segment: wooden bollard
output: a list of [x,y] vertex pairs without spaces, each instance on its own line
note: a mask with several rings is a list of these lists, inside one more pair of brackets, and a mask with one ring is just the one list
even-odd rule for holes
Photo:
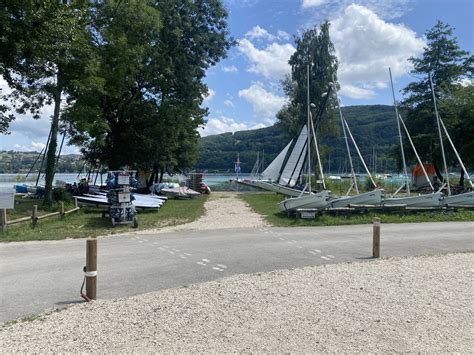
[[380,227],[381,229],[380,222],[380,218],[376,217],[374,218],[373,219],[373,258],[379,258],[380,254]]
[[32,220],[32,224],[34,228],[37,224],[38,220],[38,206],[36,205],[33,206],[32,217],[31,216]]
[[88,298],[92,300],[96,299],[97,275],[97,239],[87,239],[86,254],[86,270],[85,274],[86,278],[86,293]]
[[64,201],[60,201],[60,217],[63,218],[64,218],[65,214]]
[[3,232],[6,232],[7,228],[7,212],[5,208],[1,208],[3,209],[0,209],[0,224]]
[[75,208],[79,207],[78,206],[78,202],[77,197],[74,197],[75,203]]

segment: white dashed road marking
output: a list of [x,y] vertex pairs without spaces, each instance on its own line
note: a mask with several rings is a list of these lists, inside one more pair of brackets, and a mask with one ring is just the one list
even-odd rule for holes
[[325,256],[321,256],[322,259],[326,260],[330,260],[331,259]]
[[218,267],[225,269],[227,268],[227,266],[222,264],[217,264]]

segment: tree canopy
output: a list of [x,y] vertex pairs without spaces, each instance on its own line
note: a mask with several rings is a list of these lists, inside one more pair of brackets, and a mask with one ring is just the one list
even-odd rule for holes
[[[420,79],[407,85],[403,92],[406,96],[402,103],[406,113],[407,123],[408,128],[414,139],[414,142],[424,161],[430,161],[439,165],[441,160],[441,153],[440,144],[437,132],[433,100],[428,74],[432,75],[439,112],[446,125],[455,145],[459,148],[465,163],[472,166],[474,159],[472,153],[472,139],[474,135],[472,122],[473,92],[472,78],[474,57],[467,51],[461,49],[454,34],[454,29],[448,24],[438,21],[435,26],[426,32],[427,44],[420,58],[412,57],[408,60],[414,65],[411,73]],[[449,163],[455,165],[455,157],[451,149],[447,148]]]
[[[330,23],[326,20],[320,26],[307,30],[299,37],[295,37],[296,47],[296,51],[291,57],[289,61],[291,68],[291,75],[287,76],[282,83],[285,94],[289,100],[287,104],[278,112],[277,117],[279,124],[292,135],[296,133],[307,121],[307,65],[310,65],[310,85],[309,90],[310,102],[318,107],[322,99],[322,95],[326,92],[333,81],[337,82],[337,75],[338,61],[336,56],[334,47],[330,39],[329,32]],[[326,120],[322,125],[327,130],[331,128],[331,115],[327,115]],[[327,107],[333,106],[335,102],[333,96],[329,101]]]

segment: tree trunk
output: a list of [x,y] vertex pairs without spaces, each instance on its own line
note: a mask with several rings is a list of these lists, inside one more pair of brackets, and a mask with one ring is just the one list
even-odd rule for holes
[[160,171],[160,175],[159,182],[162,183],[163,181],[164,169],[161,169]]
[[51,207],[53,200],[53,191],[52,186],[55,173],[56,163],[56,158],[57,138],[59,127],[60,110],[61,98],[62,90],[60,82],[60,75],[58,74],[56,91],[54,94],[54,111],[52,119],[51,128],[51,135],[50,142],[48,147],[46,159],[45,180],[45,194],[43,202],[43,205],[47,207]]

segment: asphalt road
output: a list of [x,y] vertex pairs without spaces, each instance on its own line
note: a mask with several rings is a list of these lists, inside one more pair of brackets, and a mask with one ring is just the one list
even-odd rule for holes
[[[135,234],[98,238],[98,298],[105,299],[124,297],[169,288],[213,280],[237,274],[252,273],[333,263],[365,261],[371,260],[372,246],[372,225],[357,225],[355,226],[242,229],[199,231],[188,231],[151,235]],[[72,303],[82,302],[79,292],[83,277],[82,269],[85,264],[85,252],[86,240],[75,240],[4,243],[0,245],[0,323],[29,315],[36,314]],[[392,224],[382,225],[381,240],[381,257],[474,251],[474,222],[445,222],[441,223]]]

